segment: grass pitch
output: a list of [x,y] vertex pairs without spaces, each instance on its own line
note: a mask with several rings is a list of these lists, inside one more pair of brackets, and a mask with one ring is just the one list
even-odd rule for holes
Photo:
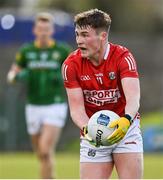
[[[38,173],[39,175],[39,165],[37,160],[34,154],[32,153],[1,153],[0,156],[0,178],[3,179],[28,179],[33,178],[31,179],[39,178]],[[79,178],[79,153],[61,152],[56,154],[56,175],[58,179],[72,179]],[[144,165],[145,169],[144,174],[144,178],[152,178],[154,179],[163,178],[163,173],[162,169],[163,165],[163,154],[145,154],[144,159]],[[117,178],[116,172],[114,170],[112,177],[113,178]]]

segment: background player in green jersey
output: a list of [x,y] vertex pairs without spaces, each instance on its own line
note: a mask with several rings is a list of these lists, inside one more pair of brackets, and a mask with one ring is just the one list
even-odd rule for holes
[[28,133],[31,135],[32,145],[37,154],[40,161],[41,167],[41,178],[54,178],[53,173],[53,161],[52,163],[53,149],[55,149],[61,132],[61,130],[65,123],[67,109],[67,105],[65,102],[64,89],[62,83],[61,72],[60,70],[62,63],[70,52],[70,47],[65,44],[61,44],[53,40],[52,36],[54,31],[53,17],[48,13],[40,13],[36,18],[35,23],[33,28],[33,32],[35,36],[35,41],[31,43],[24,45],[16,55],[16,62],[12,66],[8,74],[8,82],[12,83],[16,81],[26,81],[28,90],[27,94],[26,117]]

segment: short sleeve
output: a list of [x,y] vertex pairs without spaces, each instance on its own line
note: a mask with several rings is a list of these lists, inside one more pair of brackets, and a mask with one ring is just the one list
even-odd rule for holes
[[138,78],[139,74],[138,76],[137,66],[136,62],[133,56],[130,52],[126,52],[121,58],[119,65],[120,78],[123,79],[121,78],[129,77]]
[[21,48],[20,51],[16,53],[15,62],[17,65],[23,68],[27,67],[26,66],[26,61],[24,52]]
[[64,86],[67,88],[76,88],[80,87],[80,86],[77,76],[77,71],[75,67],[75,64],[73,62],[69,63],[65,63],[67,62],[63,63],[62,68],[62,75],[64,83]]

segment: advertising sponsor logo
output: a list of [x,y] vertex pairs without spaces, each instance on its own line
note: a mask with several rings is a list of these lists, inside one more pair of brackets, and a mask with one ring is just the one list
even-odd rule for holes
[[120,92],[118,88],[115,89],[103,90],[96,91],[98,90],[91,90],[93,91],[88,90],[84,90],[84,95],[86,102],[88,102],[92,104],[94,104],[98,106],[102,106],[109,103],[117,103],[118,99],[119,98],[121,97]]
[[96,133],[96,141],[97,145],[101,145],[101,140],[103,132],[102,130],[98,129]]
[[110,121],[110,117],[104,114],[100,114],[100,115],[97,120],[97,123],[102,125],[107,126],[108,125]]
[[55,69],[59,67],[59,64],[56,62],[48,61],[50,62],[46,61],[31,61],[28,65],[29,68],[32,69]]

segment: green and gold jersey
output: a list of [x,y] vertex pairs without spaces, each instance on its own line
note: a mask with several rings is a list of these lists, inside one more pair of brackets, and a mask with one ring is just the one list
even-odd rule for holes
[[61,66],[63,62],[66,58],[70,52],[71,48],[67,45],[62,43],[54,42],[47,48],[39,48],[36,44],[35,42],[24,45],[17,54],[16,57],[16,64],[24,70],[27,73],[23,73],[26,75],[27,85],[28,90],[27,91],[27,97],[28,103],[32,104],[43,105],[55,103],[60,103],[65,101],[65,94],[62,80],[61,71]]

